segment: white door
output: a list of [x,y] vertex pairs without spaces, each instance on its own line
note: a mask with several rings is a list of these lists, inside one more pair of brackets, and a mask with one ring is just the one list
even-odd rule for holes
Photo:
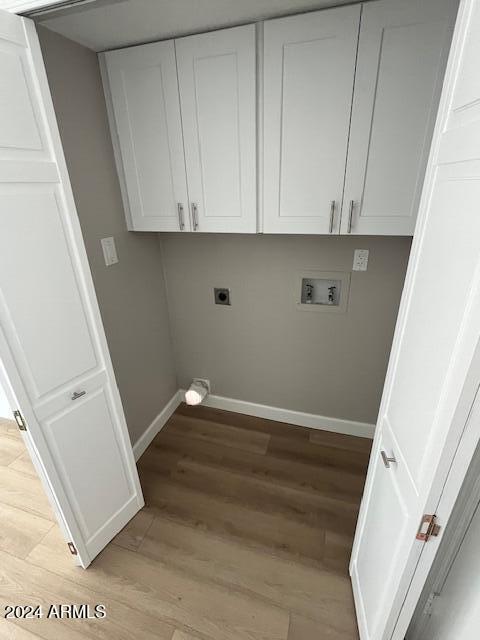
[[115,142],[117,167],[120,178],[128,225],[131,230],[142,231],[177,231],[190,230],[184,156],[174,45],[173,41],[165,41],[101,54],[104,81],[112,133]]
[[264,102],[263,107],[264,129],[264,198],[263,203],[264,233],[338,234],[343,190],[360,15],[360,5],[356,5],[310,13],[264,22]]
[[[480,0],[464,0],[461,6],[445,81],[414,241],[380,412],[364,496],[358,523],[351,563],[351,572],[360,631],[362,640],[403,639],[409,619],[395,625],[425,542],[415,539],[423,514],[434,513],[460,436],[456,432],[455,421],[465,383],[480,335],[480,218],[478,204],[480,200],[480,77],[478,73],[480,54]],[[381,458],[382,451],[395,460],[386,467]],[[472,395],[480,382],[477,376]]]
[[256,233],[256,85],[255,25],[239,27],[182,38],[175,41],[183,129],[192,230],[202,232]]
[[389,235],[413,235],[424,176],[458,1],[454,0],[404,0],[397,2],[383,0],[364,4],[362,15],[342,216],[341,233]]
[[0,11],[0,71],[2,98],[0,102],[0,358],[27,426],[29,438],[37,452],[70,538],[78,553],[80,563],[85,567],[144,504],[121,403],[114,376],[84,248],[36,33],[32,22]]

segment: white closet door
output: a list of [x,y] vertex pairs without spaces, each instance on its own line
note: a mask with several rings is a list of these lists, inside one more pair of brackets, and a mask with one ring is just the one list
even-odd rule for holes
[[182,38],[175,41],[177,60],[189,195],[192,226],[194,231],[252,233],[256,231],[256,68],[254,24],[240,27]]
[[345,188],[341,228],[341,233],[391,235],[413,235],[424,176],[450,42],[457,0],[404,0],[395,3],[386,0],[363,5]]
[[268,233],[338,233],[343,189],[360,14],[360,5],[356,5],[294,16],[264,22],[264,231]]
[[31,21],[0,11],[0,73],[3,98],[0,107],[0,358],[27,424],[27,435],[38,454],[66,529],[83,565],[87,566],[96,555],[144,504],[121,402],[117,389],[85,252],[35,29]]
[[103,55],[108,77],[104,79],[112,131],[116,144],[117,166],[123,186],[123,197],[130,229],[140,231],[169,231],[190,230],[187,208],[188,204],[180,111],[174,45],[172,40],[108,52]]
[[[408,612],[397,621],[401,608],[410,606],[411,617],[415,601],[406,596],[421,555],[426,554],[431,563],[434,556],[416,536],[423,514],[435,514],[441,493],[478,389],[478,349],[480,338],[480,214],[480,80],[478,63],[480,56],[480,1],[463,0],[446,77],[420,209],[419,217],[380,410],[378,424],[358,523],[350,568],[362,640],[403,640],[409,620]],[[382,451],[396,460],[387,467],[382,460]],[[445,294],[454,290],[454,303],[446,300]],[[446,523],[439,520],[441,537]]]

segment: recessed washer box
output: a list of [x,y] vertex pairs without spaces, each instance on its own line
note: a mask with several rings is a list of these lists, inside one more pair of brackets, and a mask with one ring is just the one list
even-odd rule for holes
[[297,275],[295,285],[295,299],[298,310],[344,313],[347,309],[350,282],[350,273],[346,272],[329,272],[304,269]]

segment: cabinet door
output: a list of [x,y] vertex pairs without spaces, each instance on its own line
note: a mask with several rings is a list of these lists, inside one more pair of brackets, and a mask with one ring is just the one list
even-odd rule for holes
[[425,170],[451,36],[457,0],[405,0],[397,3],[386,1],[366,3],[363,8],[354,96],[341,229],[341,233],[392,235],[413,235]]
[[190,207],[193,230],[203,232],[256,232],[256,82],[255,29],[254,24],[240,27],[183,38],[175,41],[178,71]]
[[117,153],[117,162],[129,229],[139,231],[170,231],[189,230],[189,222],[186,209],[188,205],[180,112],[174,47],[173,40],[108,52],[104,56],[108,79],[104,78],[110,110],[111,126]]
[[264,231],[270,233],[338,233],[345,169],[360,14],[360,6],[356,5],[294,16],[265,22],[264,31]]

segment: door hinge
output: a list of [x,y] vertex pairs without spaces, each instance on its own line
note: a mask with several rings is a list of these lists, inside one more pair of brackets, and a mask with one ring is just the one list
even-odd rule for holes
[[437,596],[438,595],[434,593],[430,593],[424,607],[423,611],[423,615],[426,616],[431,616],[433,611],[434,601]]
[[19,430],[24,431],[28,430],[27,429],[25,421],[22,415],[19,410],[14,410],[13,413],[16,422],[18,426]]
[[436,522],[436,514],[424,514],[421,521],[419,528],[416,535],[416,539],[421,541],[426,542],[433,536],[434,537],[438,536],[441,528]]
[[73,543],[74,542],[68,542],[67,545],[71,554],[74,555],[78,555],[77,549]]

